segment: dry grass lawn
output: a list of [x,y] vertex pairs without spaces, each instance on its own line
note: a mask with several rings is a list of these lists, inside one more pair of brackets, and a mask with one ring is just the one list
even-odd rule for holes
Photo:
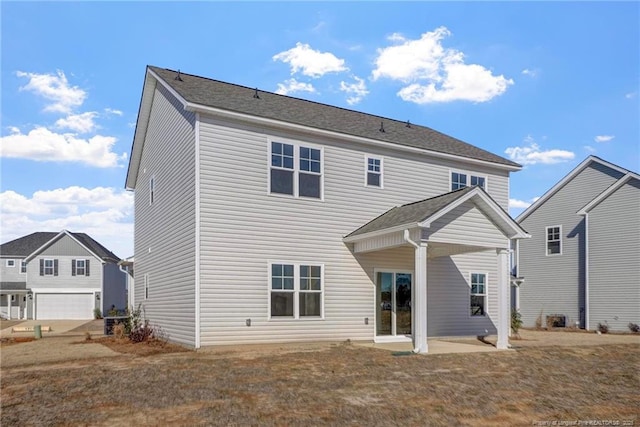
[[116,357],[2,369],[0,425],[5,426],[43,425],[347,425],[372,426],[403,425],[534,425],[538,421],[581,421],[596,420],[639,424],[640,400],[640,346],[631,344],[577,347],[536,347],[507,352],[417,356],[395,356],[388,351],[345,344],[324,345],[305,351],[262,351],[258,353],[229,351],[188,351],[170,346],[151,349],[105,340],[103,344],[123,354]]

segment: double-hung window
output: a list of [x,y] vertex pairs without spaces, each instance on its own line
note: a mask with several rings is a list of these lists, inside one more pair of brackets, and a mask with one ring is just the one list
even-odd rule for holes
[[381,157],[371,156],[365,155],[366,165],[365,186],[376,187],[383,188],[383,160]]
[[58,259],[40,259],[40,275],[45,276],[49,275],[56,276],[58,275]]
[[546,228],[546,255],[556,255],[562,253],[561,242],[561,226],[550,226]]
[[270,156],[270,193],[290,195],[295,197],[322,198],[322,154],[321,149],[304,146],[272,141]]
[[322,265],[274,263],[270,265],[270,318],[291,318],[295,319],[313,317],[322,318],[323,286]]
[[487,286],[486,274],[482,273],[471,273],[470,278],[471,285],[470,294],[470,316],[483,316],[486,314]]
[[468,174],[464,172],[451,172],[451,189],[452,191],[467,187],[468,186],[479,186],[486,190],[486,177],[477,175]]
[[11,259],[7,259],[6,262],[6,267],[15,267],[15,260]]
[[27,270],[27,263],[25,261],[21,261],[20,269],[20,273],[22,274],[26,274]]
[[72,259],[72,276],[90,276],[89,265],[89,259]]

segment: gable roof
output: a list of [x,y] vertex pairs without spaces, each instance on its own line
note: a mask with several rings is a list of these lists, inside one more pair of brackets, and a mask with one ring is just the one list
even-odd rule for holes
[[619,179],[597,196],[581,209],[576,213],[579,215],[585,215],[594,208],[625,184],[633,179],[640,181],[640,175],[633,172],[629,172]]
[[344,242],[350,242],[368,235],[373,235],[379,232],[386,232],[415,227],[429,227],[431,223],[466,201],[472,199],[478,200],[483,206],[485,214],[505,226],[512,229],[513,235],[509,238],[524,238],[529,236],[518,224],[479,186],[460,189],[431,198],[395,207],[362,226],[344,238]]
[[12,256],[25,258],[32,257],[39,252],[52,244],[56,240],[64,235],[68,235],[79,243],[101,260],[115,262],[119,261],[119,257],[107,249],[101,244],[85,233],[74,233],[64,230],[58,233],[54,232],[36,232],[5,243],[0,246],[0,255],[4,257]]
[[[232,114],[238,118],[258,118],[273,124],[278,123],[358,138],[363,142],[383,142],[398,147],[410,148],[437,155],[461,157],[471,161],[482,162],[513,170],[522,169],[519,164],[450,136],[424,126],[306,100],[269,92],[153,66],[148,66],[130,161],[130,165],[138,159],[134,151],[136,144],[141,144],[144,139],[140,134],[146,133],[147,114],[150,107],[150,100],[145,100],[145,91],[153,91],[156,85],[148,80],[154,79],[164,85],[184,106],[185,110]],[[132,183],[128,173],[127,188],[133,188]]]
[[563,178],[519,215],[515,220],[520,223],[534,212],[550,198],[565,186],[576,176],[590,165],[593,163],[597,163],[624,174],[628,173],[630,171],[619,166],[604,160],[596,156],[591,155],[584,160]]

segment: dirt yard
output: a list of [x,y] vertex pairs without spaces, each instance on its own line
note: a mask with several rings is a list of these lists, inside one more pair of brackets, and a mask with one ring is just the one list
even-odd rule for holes
[[[444,355],[396,355],[392,352],[343,343],[306,345],[229,348],[194,352],[178,347],[93,341],[86,345],[80,337],[50,338],[2,347],[0,425],[5,426],[42,425],[365,425],[546,425],[595,421],[611,423],[591,425],[640,425],[640,345],[635,337],[624,336],[625,343],[608,342],[585,335],[581,338],[574,334],[577,344],[566,346],[548,344],[561,336],[551,332],[524,336],[514,351]],[[57,359],[9,362],[6,353],[30,347],[59,354]]]

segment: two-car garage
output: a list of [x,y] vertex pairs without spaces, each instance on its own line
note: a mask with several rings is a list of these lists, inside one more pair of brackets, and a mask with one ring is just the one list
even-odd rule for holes
[[43,319],[48,320],[63,319],[76,320],[93,319],[94,302],[95,298],[94,293],[79,293],[37,293],[34,295],[35,305],[35,319]]

